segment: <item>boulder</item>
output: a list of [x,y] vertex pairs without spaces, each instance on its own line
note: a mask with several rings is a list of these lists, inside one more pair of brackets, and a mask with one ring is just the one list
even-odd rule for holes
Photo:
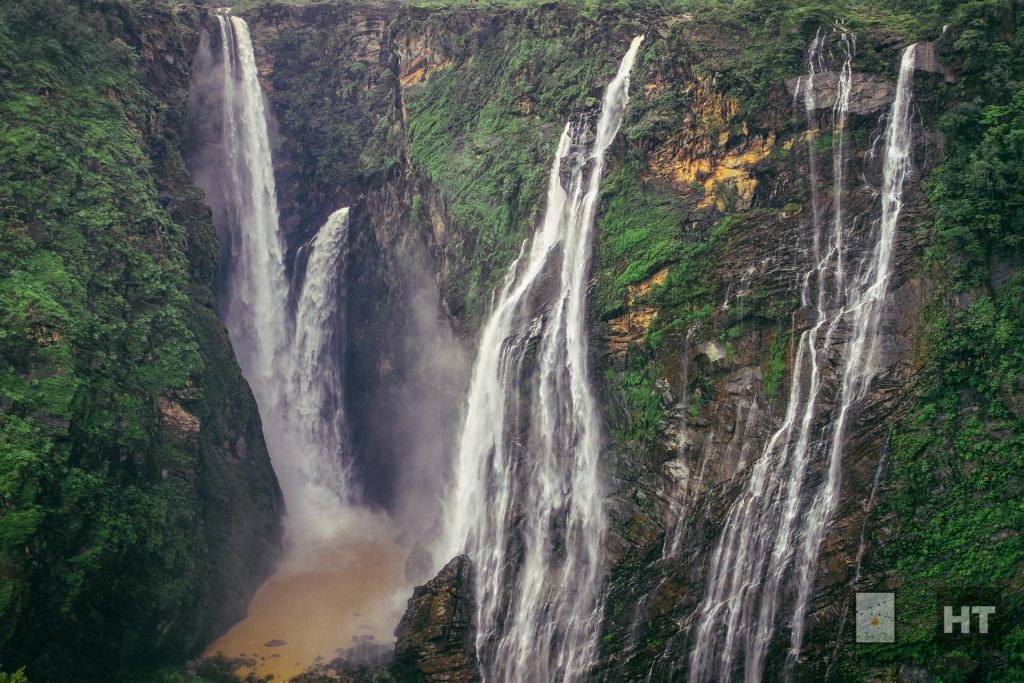
[[468,557],[461,555],[451,560],[435,577],[422,586],[415,588],[407,608],[395,632],[396,637],[395,656],[392,672],[398,681],[469,683],[482,680],[477,665],[475,646],[473,572],[472,565]]

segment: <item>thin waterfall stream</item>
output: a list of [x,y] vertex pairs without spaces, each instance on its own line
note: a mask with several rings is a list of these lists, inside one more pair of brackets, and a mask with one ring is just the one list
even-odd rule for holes
[[[802,277],[802,305],[813,307],[817,320],[799,336],[784,420],[749,473],[746,486],[729,513],[709,563],[705,595],[698,609],[693,650],[690,654],[688,675],[690,681],[733,680],[760,681],[784,598],[783,583],[787,576],[796,582],[792,600],[791,633],[785,673],[788,677],[800,655],[821,543],[838,503],[843,446],[851,407],[863,399],[877,371],[878,334],[892,268],[892,253],[905,179],[909,171],[912,140],[910,113],[915,46],[904,49],[895,96],[886,130],[880,219],[873,248],[857,264],[848,253],[848,227],[843,211],[845,156],[844,136],[849,107],[853,39],[841,34],[845,55],[839,75],[833,115],[833,172],[836,179],[831,221],[823,240],[818,237],[823,224],[814,194],[812,268]],[[819,398],[825,389],[827,352],[845,336],[837,395],[823,432],[817,425],[824,409]],[[821,70],[822,35],[817,35],[808,52],[809,74],[803,83],[810,130],[814,105],[814,79]],[[825,462],[825,477],[812,494],[806,491],[814,463]],[[813,193],[818,184],[812,137],[808,130]]]

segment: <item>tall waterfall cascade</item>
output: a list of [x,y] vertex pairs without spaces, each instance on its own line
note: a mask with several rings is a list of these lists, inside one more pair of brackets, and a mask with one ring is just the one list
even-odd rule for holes
[[221,152],[226,173],[215,181],[201,182],[212,202],[221,206],[221,232],[230,246],[221,313],[244,374],[256,397],[272,462],[281,485],[287,510],[286,528],[293,543],[328,538],[353,514],[351,486],[346,466],[347,441],[342,398],[340,308],[348,231],[348,208],[335,210],[311,241],[300,249],[306,268],[294,294],[286,276],[285,247],[280,234],[273,169],[266,117],[248,25],[242,18],[217,13],[221,50],[218,76],[221,82]]
[[491,314],[481,334],[468,395],[465,423],[454,468],[455,488],[445,505],[443,536],[436,557],[442,560],[464,551],[475,564],[477,648],[486,681],[574,681],[584,677],[594,657],[602,610],[602,552],[606,525],[598,467],[601,426],[598,406],[588,381],[585,301],[595,218],[605,154],[617,133],[627,104],[630,73],[643,36],[633,40],[605,94],[596,124],[584,117],[570,121],[562,133],[550,174],[545,217],[528,247],[526,243],[494,297]]
[[[844,54],[833,111],[833,170],[835,193],[832,202],[832,220],[824,221],[819,196],[813,125],[814,77],[822,71],[824,35],[818,34],[808,51],[809,74],[801,83],[807,115],[812,197],[812,265],[802,278],[800,303],[817,317],[797,341],[786,410],[782,422],[747,475],[749,479],[728,514],[714,552],[710,556],[704,597],[696,613],[694,643],[688,662],[689,681],[762,680],[766,657],[780,611],[790,609],[790,646],[784,673],[789,676],[800,654],[821,544],[838,504],[843,451],[851,409],[863,399],[879,367],[879,330],[888,292],[896,230],[902,204],[904,182],[911,168],[912,134],[910,116],[915,48],[912,44],[902,54],[896,93],[884,136],[885,143],[880,218],[872,232],[873,244],[859,259],[850,252],[850,224],[844,213],[845,139],[851,84],[852,37],[839,35]],[[836,379],[828,379],[827,353],[842,342],[842,355]],[[826,382],[838,383],[834,399],[825,407]]]
[[217,14],[221,43],[222,110],[221,114],[222,148],[227,174],[227,181],[207,194],[223,193],[220,199],[226,214],[226,229],[230,245],[230,271],[226,280],[222,316],[234,344],[239,362],[263,412],[278,403],[274,388],[288,340],[290,323],[284,303],[288,291],[283,256],[284,250],[278,234],[278,212],[275,183],[263,101],[248,26],[241,18]]
[[324,518],[324,512],[336,509],[352,489],[346,460],[341,458],[349,451],[343,404],[342,346],[337,336],[341,327],[343,310],[339,307],[348,243],[349,210],[346,206],[332,213],[308,245],[303,248],[308,254],[303,282],[298,294],[291,347],[289,373],[281,382],[286,399],[287,443],[276,443],[277,451],[288,454],[288,460],[297,475],[296,488],[302,496],[303,529],[313,529],[321,536],[329,535],[339,519]]

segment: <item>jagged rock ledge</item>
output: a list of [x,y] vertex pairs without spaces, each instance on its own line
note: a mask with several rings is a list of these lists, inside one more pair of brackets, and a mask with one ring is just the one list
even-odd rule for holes
[[406,610],[395,632],[397,639],[392,673],[397,680],[430,682],[469,683],[481,680],[478,670],[475,649],[473,570],[472,563],[466,555],[460,555],[451,560],[435,577],[422,586],[416,588]]

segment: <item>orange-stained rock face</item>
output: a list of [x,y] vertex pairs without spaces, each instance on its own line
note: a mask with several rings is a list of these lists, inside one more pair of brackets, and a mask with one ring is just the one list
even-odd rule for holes
[[657,309],[649,306],[639,306],[630,309],[627,313],[610,321],[610,332],[608,338],[608,348],[610,353],[614,355],[625,353],[630,344],[637,344],[643,341],[652,322],[657,316]]
[[429,55],[420,53],[412,63],[403,66],[400,72],[400,83],[403,88],[420,84],[426,82],[433,73],[446,67],[450,64],[450,60],[444,59],[436,62],[432,62]]
[[653,287],[664,283],[668,274],[668,269],[664,268],[642,281],[627,287],[628,309],[625,314],[609,321],[610,329],[608,340],[608,349],[612,355],[624,353],[630,344],[642,343],[652,323],[657,316],[658,312],[656,308],[646,305],[636,305],[636,302],[648,295]]
[[399,81],[403,88],[419,85],[427,81],[432,74],[451,65],[451,59],[447,52],[444,48],[434,44],[429,35],[412,35],[403,33],[396,37],[396,51],[399,61]]
[[164,424],[174,430],[184,434],[191,434],[198,433],[201,427],[199,418],[186,410],[177,402],[167,398],[161,397],[159,400],[159,408],[161,415],[161,419]]
[[644,85],[644,96],[650,98],[669,88],[681,89],[691,96],[690,110],[684,117],[679,131],[653,151],[648,160],[649,177],[665,180],[683,193],[700,192],[704,195],[697,208],[715,207],[723,211],[728,208],[726,198],[730,193],[721,191],[729,186],[735,189],[732,208],[742,209],[750,207],[757,184],[751,169],[769,155],[776,143],[775,133],[751,138],[747,123],[735,121],[739,110],[737,99],[722,94],[703,76],[694,76],[691,83],[670,84],[659,78]]
[[703,182],[704,197],[698,205],[698,209],[714,205],[721,211],[726,211],[725,201],[716,191],[720,185],[731,183],[735,185],[738,197],[737,208],[749,208],[758,183],[751,173],[753,167],[768,156],[775,144],[776,136],[772,131],[766,139],[756,136],[737,151],[725,155],[712,168],[712,172]]
[[660,285],[664,283],[668,274],[668,268],[663,268],[641,282],[627,286],[628,301],[631,304],[642,297],[647,295],[655,285]]

